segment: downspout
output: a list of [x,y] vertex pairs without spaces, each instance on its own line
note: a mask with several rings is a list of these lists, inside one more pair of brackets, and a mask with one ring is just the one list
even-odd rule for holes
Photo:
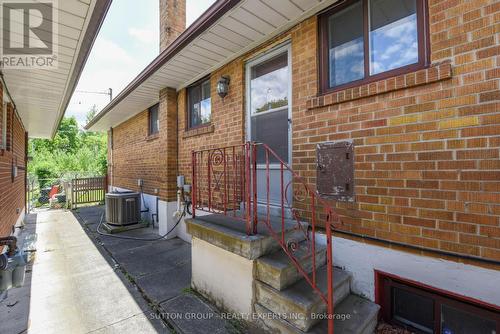
[[[114,185],[113,178],[113,170],[114,166],[113,161],[113,153],[114,145],[113,140],[114,142],[113,133],[113,129],[114,128],[110,127],[109,134],[109,141],[110,159],[110,186],[112,190],[113,188],[113,183]],[[108,191],[108,189],[105,190]]]
[[24,186],[25,192],[24,190],[25,202],[25,217],[28,213],[29,204],[28,191],[28,180],[27,176],[28,172],[28,139],[29,141],[28,133],[29,132],[25,131],[25,154],[24,169],[25,167],[24,174]]

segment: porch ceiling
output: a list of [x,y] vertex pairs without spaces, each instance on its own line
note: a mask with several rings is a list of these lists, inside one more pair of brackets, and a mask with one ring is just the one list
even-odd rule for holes
[[[56,41],[58,65],[56,69],[2,69],[3,74],[6,85],[17,110],[30,137],[49,138],[53,137],[63,116],[94,41],[112,0],[60,0],[53,5],[57,8],[57,14],[54,18],[54,22],[58,25],[58,35]],[[30,16],[39,16],[38,12],[30,10]]]
[[288,29],[298,22],[320,11],[338,0],[218,0],[145,69],[109,104],[85,127],[93,131],[104,131],[119,124],[151,106],[159,102],[159,90],[166,87],[180,89],[192,83],[269,39]]

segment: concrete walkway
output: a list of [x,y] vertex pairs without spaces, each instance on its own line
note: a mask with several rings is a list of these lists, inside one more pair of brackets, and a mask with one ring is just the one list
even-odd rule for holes
[[[96,206],[96,207],[79,208],[75,214],[86,232],[100,248],[105,250],[104,254],[120,268],[142,293],[144,298],[148,301],[156,313],[155,316],[160,317],[177,333],[194,334],[204,334],[208,333],[221,334],[262,333],[262,330],[256,330],[249,325],[224,319],[218,309],[190,290],[191,278],[191,245],[178,238],[166,240],[146,241],[123,239],[100,235],[96,231],[105,208]],[[148,227],[118,234],[142,238],[148,238],[153,239],[158,237],[158,228]]]
[[8,298],[0,303],[0,313],[5,314],[8,309],[9,315],[0,321],[0,333],[4,334],[17,333],[41,334],[60,333],[160,333],[169,332],[162,322],[152,317],[152,310],[136,289],[99,251],[70,211],[54,210],[36,213],[36,233],[38,234],[37,253],[32,269],[23,288],[10,290]]
[[[128,240],[99,235],[96,230],[105,208],[99,207],[80,208],[76,211],[52,210],[40,211],[27,217],[24,233],[38,233],[37,254],[34,264],[28,269],[24,287],[9,290],[7,299],[0,301],[0,334],[51,334],[110,333],[129,334],[145,333],[220,334],[263,333],[251,325],[228,320],[222,316],[219,310],[191,290],[191,245],[177,238],[152,241]],[[145,238],[153,238],[158,236],[157,228],[148,227],[119,234]]]

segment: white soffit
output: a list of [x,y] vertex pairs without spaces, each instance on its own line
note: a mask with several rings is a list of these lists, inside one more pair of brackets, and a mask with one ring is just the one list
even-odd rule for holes
[[[153,72],[146,74],[148,67],[87,125],[88,129],[94,131],[104,131],[121,123],[151,106],[159,102],[159,90],[166,87],[183,88],[247,52],[303,20],[317,13],[339,0],[242,0],[211,25],[202,31],[187,45],[173,51],[174,55],[169,58],[163,65]],[[133,84],[142,76],[146,76],[138,86]],[[159,61],[162,55],[154,60],[150,66]]]
[[[59,0],[53,5],[58,10],[53,22],[57,23],[56,54],[59,65],[54,69],[10,69],[6,68],[2,70],[7,87],[18,112],[30,137],[43,138],[53,138],[63,116],[98,31],[112,0]],[[40,15],[35,11],[30,11],[30,15]]]

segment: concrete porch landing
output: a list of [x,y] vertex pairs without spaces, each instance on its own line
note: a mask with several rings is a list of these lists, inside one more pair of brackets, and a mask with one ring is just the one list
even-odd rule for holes
[[[257,226],[257,235],[247,235],[246,230],[246,223],[242,220],[236,219],[230,216],[226,216],[217,214],[209,214],[186,219],[187,230],[192,236],[206,241],[216,246],[250,260],[254,260],[264,255],[279,249],[280,246],[272,236],[262,219]],[[305,239],[305,231],[307,231],[307,225],[303,224],[304,231],[297,229],[297,222],[290,219],[285,219],[285,223],[284,232],[287,240],[294,240],[299,242]],[[281,236],[282,226],[280,217],[271,216],[270,223],[274,231]]]

